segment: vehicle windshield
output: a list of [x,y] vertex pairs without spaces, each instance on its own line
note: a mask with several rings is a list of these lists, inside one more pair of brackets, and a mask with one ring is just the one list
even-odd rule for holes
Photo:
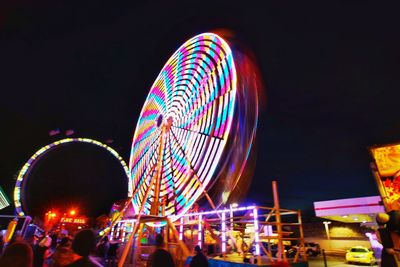
[[363,248],[352,248],[351,251],[352,252],[364,253],[368,252],[368,250]]

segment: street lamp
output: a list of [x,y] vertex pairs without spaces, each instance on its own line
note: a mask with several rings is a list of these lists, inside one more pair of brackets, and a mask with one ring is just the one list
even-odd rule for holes
[[324,221],[323,224],[324,224],[327,237],[328,240],[330,240],[329,228],[329,224],[331,224],[331,222],[329,221]]

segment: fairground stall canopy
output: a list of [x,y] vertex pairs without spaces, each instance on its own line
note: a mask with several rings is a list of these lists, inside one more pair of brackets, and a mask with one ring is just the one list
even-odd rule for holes
[[369,223],[374,222],[377,213],[385,212],[380,196],[370,196],[368,197],[364,197],[341,199],[314,202],[314,207],[316,216],[326,219],[348,223]]

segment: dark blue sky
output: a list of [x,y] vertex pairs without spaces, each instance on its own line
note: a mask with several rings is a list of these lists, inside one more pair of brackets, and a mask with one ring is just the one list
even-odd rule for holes
[[398,102],[400,97],[399,67],[400,51],[399,19],[394,6],[373,5],[366,3],[315,5],[233,1],[149,4],[132,1],[101,4],[97,1],[44,1],[33,4],[28,1],[1,7],[0,75],[1,163],[1,184],[11,196],[14,176],[30,155],[40,147],[52,141],[47,133],[51,128],[74,129],[77,136],[86,136],[101,140],[114,139],[113,146],[128,160],[134,128],[142,106],[151,85],[167,59],[185,40],[198,33],[220,28],[228,29],[236,33],[237,38],[252,50],[258,62],[265,85],[266,104],[260,116],[257,140],[257,165],[248,197],[248,202],[268,203],[271,199],[271,180],[278,179],[282,206],[289,208],[311,209],[313,201],[378,194],[369,167],[370,158],[367,148],[372,145],[400,142],[400,131]]

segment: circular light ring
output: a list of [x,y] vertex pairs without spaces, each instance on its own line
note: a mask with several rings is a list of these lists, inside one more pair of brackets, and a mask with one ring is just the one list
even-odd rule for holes
[[[171,219],[176,220],[187,211],[207,188],[210,183],[214,178],[214,174],[230,134],[235,104],[237,76],[235,65],[231,49],[223,39],[214,33],[204,33],[188,40],[173,54],[164,66],[151,88],[140,115],[133,138],[130,162],[130,170],[134,187],[133,204],[137,212],[144,202],[143,214],[148,214],[155,199],[155,187],[152,182],[157,172],[161,161],[161,178],[159,199],[167,198],[169,203],[165,206],[165,215]],[[167,134],[163,134],[162,127],[171,118],[171,125]],[[151,190],[146,200],[146,190]]]
[[24,183],[24,181],[29,174],[35,163],[45,154],[59,146],[68,143],[86,143],[95,145],[99,147],[103,148],[112,154],[120,163],[123,169],[127,176],[128,180],[128,193],[130,197],[132,194],[132,184],[130,180],[130,176],[128,166],[120,155],[112,148],[98,141],[92,139],[86,138],[67,138],[52,143],[41,148],[34,154],[29,159],[21,169],[17,177],[16,184],[14,190],[14,202],[16,211],[19,216],[24,216],[25,214],[22,208],[21,199],[21,194]]

